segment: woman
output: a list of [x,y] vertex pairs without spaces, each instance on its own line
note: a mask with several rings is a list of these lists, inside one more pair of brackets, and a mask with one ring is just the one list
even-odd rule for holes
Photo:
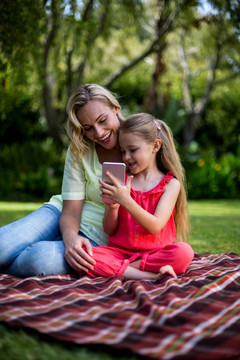
[[102,162],[107,161],[122,162],[118,141],[119,121],[122,117],[121,108],[116,98],[107,89],[95,84],[86,84],[75,91],[68,102],[67,111],[69,116],[68,123],[68,131],[70,138],[70,145],[66,157],[62,187],[62,194],[51,198],[44,206],[20,220],[0,228],[0,271],[6,273],[21,277],[69,273],[73,269],[77,271],[87,271],[93,268],[95,262],[90,255],[92,246],[107,244],[107,237],[102,228],[102,220],[105,207],[100,197],[99,182],[102,171]]

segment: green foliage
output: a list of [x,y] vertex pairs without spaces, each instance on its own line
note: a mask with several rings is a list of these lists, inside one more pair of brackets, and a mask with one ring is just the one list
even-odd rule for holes
[[201,127],[198,133],[198,141],[203,148],[209,147],[209,139],[211,139],[211,145],[214,149],[217,156],[219,156],[226,152],[231,152],[236,154],[236,149],[238,148],[240,131],[240,105],[239,101],[240,95],[240,79],[238,78],[222,86],[217,88],[213,91],[211,100],[206,114],[201,122]]
[[[0,141],[1,145],[0,152],[0,198],[11,200],[33,200],[40,199],[48,200],[49,196],[61,192],[61,187],[64,159],[64,149],[60,155],[52,142],[48,137],[44,124],[39,121],[40,116],[39,111],[34,109],[30,98],[7,85],[0,100]],[[20,96],[16,97],[17,93]]]
[[[120,103],[125,111],[125,116],[128,116],[130,114],[140,112],[142,111],[142,105],[146,94],[150,86],[151,67],[148,63],[143,63],[132,71],[130,71],[125,75],[124,75],[112,86],[111,90],[118,95],[119,94],[118,98]],[[148,76],[145,75],[148,74]]]
[[29,99],[21,99],[16,103],[14,98],[5,97],[4,106],[0,114],[0,140],[1,144],[24,143],[27,141],[36,139],[40,140],[46,137],[46,132],[43,127],[39,121],[39,113],[31,109],[31,104]]
[[197,152],[193,151],[186,156],[185,166],[187,175],[188,190],[190,199],[213,199],[240,198],[240,146],[238,146],[238,150],[236,155],[229,153],[223,154],[220,158],[216,158],[213,151]]
[[64,163],[64,154],[58,154],[51,142],[34,141],[23,144],[13,143],[10,145],[2,145],[0,153],[0,171],[1,175],[0,180],[0,199],[11,200],[47,200],[50,196],[61,192],[61,186]]
[[163,115],[162,119],[166,122],[171,129],[175,137],[179,132],[180,132],[183,127],[185,121],[186,115],[186,113],[183,108],[182,110],[179,106],[179,102],[177,99],[173,98],[169,103],[164,114]]
[[[60,191],[63,159],[49,142],[49,133],[54,138],[55,130],[66,121],[66,101],[72,90],[84,82],[95,82],[104,85],[127,64],[146,52],[153,40],[158,36],[159,26],[168,23],[163,15],[172,14],[175,7],[179,7],[184,2],[175,0],[166,3],[162,10],[157,0],[86,1],[68,0],[42,1],[35,0],[15,1],[1,0],[0,5],[1,20],[0,27],[0,81],[2,88],[0,100],[0,172],[0,195],[3,199],[28,196],[26,198],[46,198],[50,194]],[[189,110],[183,96],[184,75],[183,66],[179,56],[180,34],[184,28],[184,44],[186,63],[189,72],[187,78],[192,106],[196,106],[204,95],[209,72],[210,61],[216,53],[216,44],[221,45],[220,57],[211,92],[210,100],[204,113],[196,122],[197,132],[194,140],[198,142],[199,149],[197,153],[192,153],[191,147],[183,156],[188,177],[190,197],[195,198],[205,197],[210,198],[239,196],[238,183],[239,164],[236,150],[238,146],[240,114],[239,102],[240,90],[239,76],[240,72],[239,41],[239,3],[233,0],[226,1],[209,0],[215,10],[202,14],[198,5],[202,2],[193,0],[188,2],[181,10],[172,27],[163,40],[166,44],[161,59],[165,69],[158,80],[158,108],[162,110],[159,117],[168,122],[180,146],[183,140],[184,124]],[[117,94],[122,105],[124,115],[144,110],[145,99],[153,81],[153,73],[156,68],[156,53],[151,53],[117,79],[111,86],[111,90]],[[43,102],[43,89],[47,84],[49,91]],[[58,124],[51,131],[51,124]],[[56,136],[62,137],[61,131]],[[65,141],[64,135],[61,140]]]
[[[16,66],[26,60],[27,56],[29,55],[30,51],[36,44],[41,32],[41,19],[44,15],[44,6],[39,0],[16,0],[12,1],[4,0],[0,0],[0,7],[1,20],[0,25],[0,42],[1,54],[6,59],[10,59],[14,62]],[[1,62],[1,56],[0,58],[0,64]]]

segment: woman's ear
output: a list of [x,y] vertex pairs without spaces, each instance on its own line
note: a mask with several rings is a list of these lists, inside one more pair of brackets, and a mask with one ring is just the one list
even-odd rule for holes
[[154,142],[153,147],[153,152],[158,152],[160,150],[162,143],[160,139],[156,139]]

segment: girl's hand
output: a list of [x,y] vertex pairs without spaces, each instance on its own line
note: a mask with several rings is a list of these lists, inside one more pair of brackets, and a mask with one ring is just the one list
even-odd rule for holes
[[166,265],[162,267],[161,267],[159,271],[160,274],[163,275],[167,275],[167,274],[175,278],[177,278],[177,276],[172,266],[170,265]]
[[65,258],[69,265],[78,272],[85,271],[83,272],[88,272],[88,270],[92,270],[95,264],[96,264],[95,260],[91,257],[92,255],[92,247],[88,239],[87,239],[76,234],[70,236],[64,241],[65,247]]
[[100,188],[102,192],[101,196],[103,196],[112,200],[116,203],[123,205],[124,203],[128,201],[130,197],[131,183],[133,176],[128,177],[126,185],[121,185],[118,181],[112,174],[108,172],[106,173],[110,179],[112,183],[113,184],[109,184],[100,180],[99,179],[100,184]]

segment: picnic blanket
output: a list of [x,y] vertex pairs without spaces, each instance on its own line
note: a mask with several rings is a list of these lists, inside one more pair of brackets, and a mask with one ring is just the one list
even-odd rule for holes
[[171,359],[178,360],[187,359],[208,360],[235,359],[240,358],[240,255],[232,253],[223,254],[196,254],[194,259],[185,273],[176,279],[168,277],[155,281],[127,281],[119,277],[90,279],[87,275],[80,278],[68,275],[60,275],[37,277],[31,277],[23,279],[8,275],[0,274],[0,320],[12,326],[22,326],[34,329],[57,339],[80,344],[104,344],[112,347],[130,350],[136,354],[149,358],[166,360]]

